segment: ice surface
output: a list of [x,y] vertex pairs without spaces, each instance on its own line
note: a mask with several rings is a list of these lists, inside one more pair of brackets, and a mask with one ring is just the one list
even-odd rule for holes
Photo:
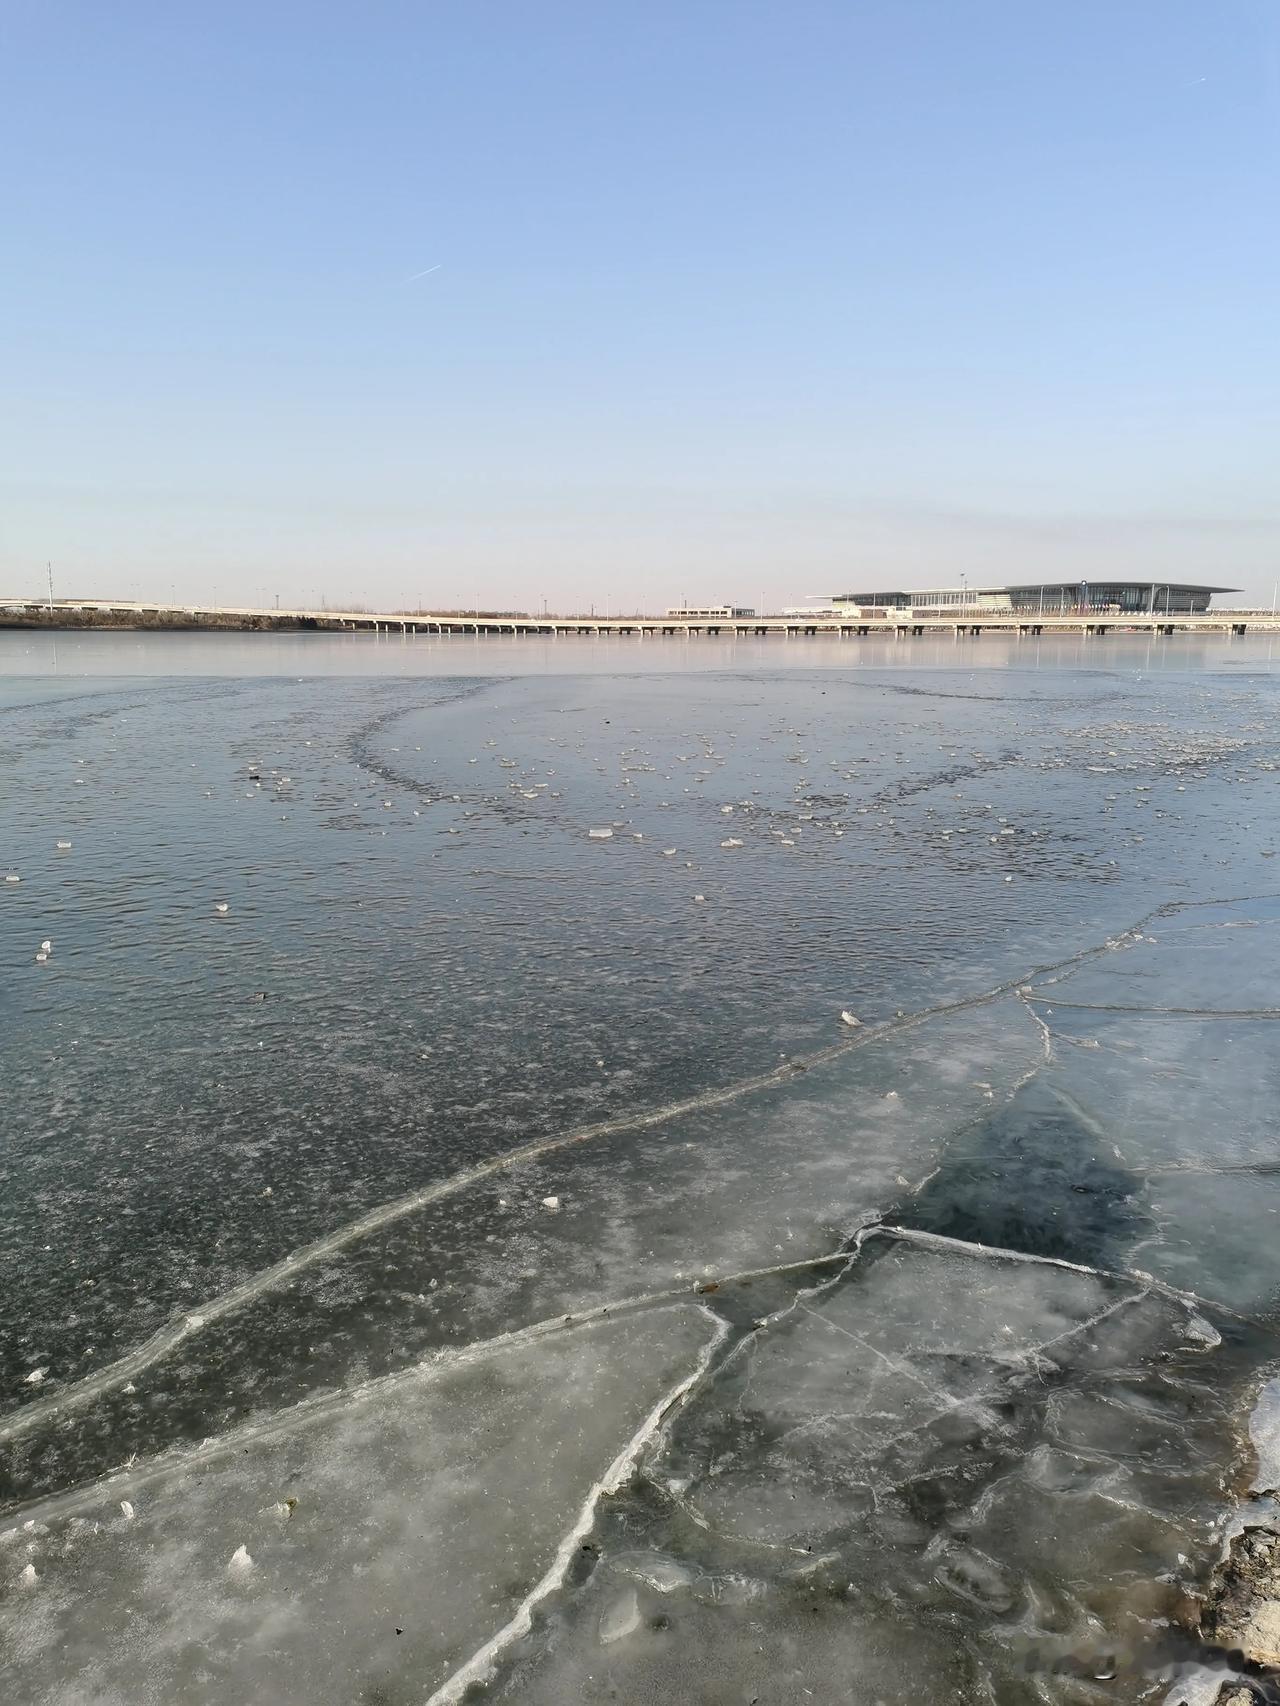
[[1272,1379],[1264,1383],[1249,1423],[1250,1439],[1257,1458],[1252,1486],[1256,1493],[1280,1494],[1280,1379]]
[[341,1384],[353,1361],[368,1375],[392,1371],[433,1348],[643,1295],[688,1289],[721,1276],[826,1256],[875,1215],[889,1212],[935,1169],[959,1122],[978,1119],[1040,1059],[1042,1041],[1019,1003],[1006,1000],[876,1038],[867,1030],[837,1033],[835,1054],[803,1073],[786,1066],[759,1088],[724,1093],[666,1118],[599,1128],[514,1166],[491,1171],[308,1259],[302,1251],[285,1268],[220,1301],[208,1302],[178,1322],[177,1334],[100,1381],[50,1394],[44,1413],[0,1423],[9,1496],[23,1498],[113,1466],[121,1439],[144,1451],[232,1424],[268,1404],[295,1402],[309,1392]]
[[1059,1007],[1078,1005],[1141,1010],[1280,1015],[1280,992],[1276,988],[1274,969],[1280,946],[1280,919],[1251,917],[1251,908],[1241,904],[1233,916],[1197,926],[1196,909],[1186,909],[1164,918],[1153,918],[1111,954],[1098,958],[1054,981],[1037,984],[1037,994]]
[[[435,1687],[539,1700],[1060,1702],[1163,1699],[1176,1665],[1221,1666],[1197,1633],[1196,1606],[1252,1474],[1257,1391],[1280,1365],[1275,949],[1280,739],[1273,680],[1169,674],[1109,645],[1106,669],[1038,668],[1030,645],[997,669],[868,667],[865,649],[839,668],[636,679],[355,679],[0,683],[0,744],[12,783],[0,915],[6,1127],[0,1150],[0,1448],[3,1603],[24,1700],[427,1700]],[[701,1367],[716,1317],[727,1348],[647,1448],[641,1477],[589,1503],[590,1490],[662,1400]],[[541,1582],[529,1629],[487,1651]]]
[[[1157,1699],[1176,1670],[1198,1652],[1190,1608],[1195,1565],[1222,1507],[1218,1465],[1231,1453],[1232,1415],[1220,1383],[1238,1349],[1215,1362],[1188,1308],[1134,1285],[1040,1261],[1017,1261],[920,1242],[872,1238],[845,1278],[806,1297],[746,1338],[645,1461],[644,1479],[601,1515],[601,1565],[586,1583],[559,1596],[544,1628],[523,1644],[497,1697],[514,1701],[810,1699],[821,1702],[1093,1700],[1091,1679],[1120,1676],[1108,1698]],[[640,1610],[623,1637],[604,1640],[618,1605]]]
[[548,1572],[557,1573],[587,1502],[667,1400],[700,1368],[720,1329],[701,1308],[690,1304],[543,1333],[522,1343],[477,1349],[299,1412],[287,1412],[170,1461],[140,1462],[106,1482],[15,1516],[0,1542],[0,1602],[7,1698],[31,1703],[93,1700],[103,1706],[169,1706],[176,1701],[280,1703],[423,1699],[503,1630]]
[[1126,1261],[1171,1283],[1248,1312],[1271,1314],[1280,1293],[1280,1051],[1272,1046],[1280,1015],[1247,1006],[1251,996],[1276,986],[1277,920],[1273,901],[1176,908],[1122,944],[1038,988],[1030,1005],[1051,1033],[1052,1061],[1043,1078],[1077,1107],[1107,1153],[1104,1164],[1128,1192],[1123,1212],[1132,1242]]

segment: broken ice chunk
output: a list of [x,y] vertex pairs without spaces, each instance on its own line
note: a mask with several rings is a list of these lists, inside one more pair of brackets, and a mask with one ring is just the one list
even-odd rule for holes
[[604,1611],[600,1619],[599,1632],[601,1643],[607,1645],[625,1637],[639,1627],[641,1619],[637,1593],[632,1589],[625,1593]]

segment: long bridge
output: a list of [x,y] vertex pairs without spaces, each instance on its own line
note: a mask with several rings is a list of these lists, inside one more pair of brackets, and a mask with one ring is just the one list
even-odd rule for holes
[[612,616],[445,613],[232,606],[84,598],[0,598],[0,628],[103,628],[279,630],[427,635],[695,637],[838,637],[1009,634],[1021,637],[1073,633],[1099,637],[1111,632],[1157,635],[1264,632],[1280,633],[1280,614],[1274,611],[1132,612],[1088,608],[1035,612],[973,607],[926,615],[891,609],[871,615],[705,616]]

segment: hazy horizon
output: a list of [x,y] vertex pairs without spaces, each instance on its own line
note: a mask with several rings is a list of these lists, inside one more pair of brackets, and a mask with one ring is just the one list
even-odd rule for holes
[[596,609],[728,600],[772,609],[865,584],[1156,577],[1240,587],[1239,603],[1271,604],[1279,563],[1275,196],[1280,70],[1276,16],[1251,0],[1041,9],[1001,1],[608,8],[549,2],[539,6],[220,7],[206,14],[59,3],[9,19],[10,266],[0,284],[8,405],[0,432],[0,593],[54,592],[254,604]]

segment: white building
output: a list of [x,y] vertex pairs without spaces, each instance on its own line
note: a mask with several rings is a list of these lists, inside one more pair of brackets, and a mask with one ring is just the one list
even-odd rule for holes
[[885,614],[948,615],[962,610],[1021,613],[1109,612],[1150,615],[1207,612],[1212,595],[1239,590],[1199,584],[1108,580],[1095,582],[1029,583],[855,592],[832,596],[831,602],[839,614],[870,616]]

